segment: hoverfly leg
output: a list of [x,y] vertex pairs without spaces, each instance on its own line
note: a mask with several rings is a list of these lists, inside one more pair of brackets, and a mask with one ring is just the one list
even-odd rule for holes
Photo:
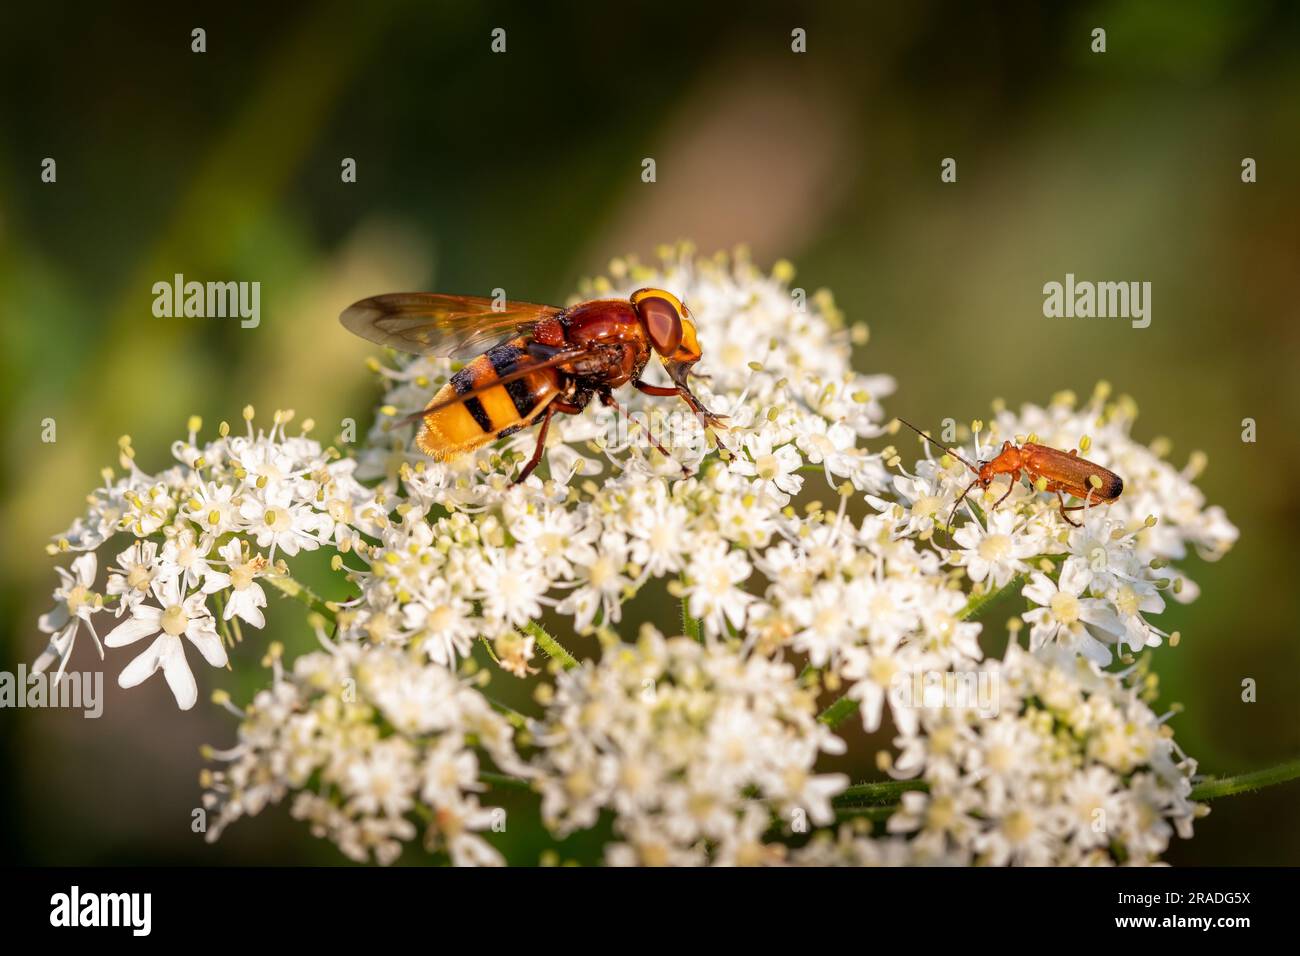
[[[653,435],[641,422],[630,415],[626,408],[621,405],[608,390],[602,390],[599,394],[603,404],[615,410],[625,418],[637,425],[644,433],[649,443],[667,459],[673,461],[673,456]],[[690,472],[686,466],[680,465],[684,476],[689,476]],[[675,395],[676,390],[668,390]]]
[[675,396],[679,394],[678,388],[653,385],[637,380],[631,383],[635,388],[645,394],[661,397]]
[[534,341],[530,341],[526,347],[529,354],[536,358],[544,360],[552,358],[561,353],[568,351],[572,351],[572,346],[556,346],[548,345]]
[[579,393],[575,393],[575,397],[580,398],[580,402],[556,398],[548,406],[541,423],[537,441],[532,458],[528,462],[512,484],[520,484],[527,478],[540,462],[544,450],[550,422],[553,415],[557,413],[574,415],[581,414],[587,401]]
[[533,455],[512,483],[516,485],[524,482],[540,462],[543,453],[551,419],[556,410],[554,401],[545,411],[538,435]]
[[683,389],[678,392],[704,427],[711,427],[717,430],[727,428],[727,416],[714,414],[707,408],[687,389]]

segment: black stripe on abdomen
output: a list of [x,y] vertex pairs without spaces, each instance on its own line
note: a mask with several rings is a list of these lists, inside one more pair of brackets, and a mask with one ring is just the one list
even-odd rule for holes
[[[486,353],[498,377],[504,377],[520,368],[520,360],[526,353],[511,342],[505,342],[494,347]],[[527,375],[504,384],[519,416],[525,419],[535,406],[537,401],[527,381]]]
[[[494,431],[492,424],[480,399],[476,396],[467,399],[463,402],[464,406],[485,434]],[[450,382],[458,394],[464,394],[470,391],[475,387],[472,366],[467,366],[453,375]]]

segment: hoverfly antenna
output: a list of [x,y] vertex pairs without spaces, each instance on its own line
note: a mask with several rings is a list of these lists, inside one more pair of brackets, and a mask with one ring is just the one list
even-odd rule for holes
[[927,434],[912,424],[898,416],[897,420],[915,432],[928,442],[936,447],[941,449],[966,465],[970,470],[978,475],[978,469],[969,461],[953,449],[936,441]]

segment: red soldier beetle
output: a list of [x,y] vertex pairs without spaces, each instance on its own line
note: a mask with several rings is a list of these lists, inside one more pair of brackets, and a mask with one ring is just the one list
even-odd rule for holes
[[[938,442],[909,422],[899,418],[900,422],[934,445],[964,464],[976,476],[954,504],[948,523],[950,530],[957,509],[977,484],[986,491],[997,476],[1005,474],[1012,478],[1007,490],[993,505],[994,510],[1008,497],[1023,474],[1035,489],[1057,494],[1062,518],[1073,527],[1081,527],[1080,523],[1071,519],[1066,512],[1082,510],[1093,504],[1107,504],[1117,499],[1123,492],[1123,480],[1113,472],[1079,456],[1076,448],[1068,453],[1050,447],[1030,442],[1018,446],[1005,440],[999,452],[993,459],[973,464],[953,449]],[[1083,505],[1065,506],[1064,493],[1084,501]]]

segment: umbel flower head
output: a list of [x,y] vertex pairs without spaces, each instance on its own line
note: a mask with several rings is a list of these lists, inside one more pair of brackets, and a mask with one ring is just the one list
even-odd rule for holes
[[841,774],[816,774],[812,768],[820,753],[843,753],[844,744],[816,719],[815,695],[797,681],[792,664],[682,637],[667,639],[648,626],[634,646],[611,647],[601,661],[560,673],[544,719],[532,726],[539,749],[534,768],[545,820],[560,836],[594,825],[601,810],[615,811],[618,840],[606,847],[606,858],[612,863],[649,865],[778,862],[784,847],[764,844],[763,836],[775,826],[801,833],[836,820],[830,799],[850,782]]
[[[389,863],[413,844],[458,864],[500,863],[501,793],[531,794],[553,839],[612,822],[600,859],[613,864],[1152,862],[1200,811],[1189,797],[1194,764],[1175,747],[1168,724],[1148,709],[1155,677],[1135,654],[1175,639],[1157,621],[1168,600],[1191,601],[1197,588],[1175,565],[1193,551],[1214,559],[1230,549],[1237,531],[1194,487],[1200,460],[1180,470],[1131,437],[1135,408],[1103,385],[1083,404],[1067,394],[1013,413],[1004,407],[947,443],[973,460],[993,442],[1033,440],[1079,451],[1126,478],[1117,503],[1076,512],[1079,528],[1061,522],[1055,498],[1028,487],[972,492],[947,521],[970,478],[962,464],[921,445],[911,457],[881,403],[896,387],[891,377],[856,373],[850,360],[866,326],[847,324],[828,293],[792,289],[788,263],[764,274],[742,254],[701,259],[679,246],[652,267],[621,259],[574,299],[662,286],[690,303],[704,353],[692,388],[730,427],[711,428],[674,399],[625,395],[631,418],[596,407],[554,420],[542,464],[523,484],[513,483],[537,436],[530,429],[448,462],[423,457],[403,416],[424,406],[455,370],[446,358],[400,355],[372,363],[384,387],[374,425],[356,450],[322,445],[288,412],[204,439],[194,419],[163,472],[143,472],[124,438],[119,463],[50,552],[74,555],[40,624],[51,640],[37,667],[64,666],[83,625],[110,650],[150,640],[119,673],[126,688],[161,670],[180,707],[192,706],[209,673],[193,674],[192,661],[224,666],[228,647],[287,611],[277,592],[303,603],[322,648],[283,667],[278,643],[266,651],[272,682],[241,708],[221,690],[213,697],[240,721],[233,747],[212,750],[204,778],[213,839],[230,823],[278,801],[351,858]],[[855,759],[832,728],[851,716],[894,742],[878,759],[879,770],[909,783],[855,784],[827,763]],[[986,659],[981,613],[997,594],[1015,592],[1030,602],[1004,659]],[[300,554],[327,550],[334,578],[308,590],[294,574]],[[857,814],[854,801],[889,786],[896,802]],[[529,714],[503,704],[499,686],[512,698],[534,700]],[[638,609],[674,608],[655,625]]]

